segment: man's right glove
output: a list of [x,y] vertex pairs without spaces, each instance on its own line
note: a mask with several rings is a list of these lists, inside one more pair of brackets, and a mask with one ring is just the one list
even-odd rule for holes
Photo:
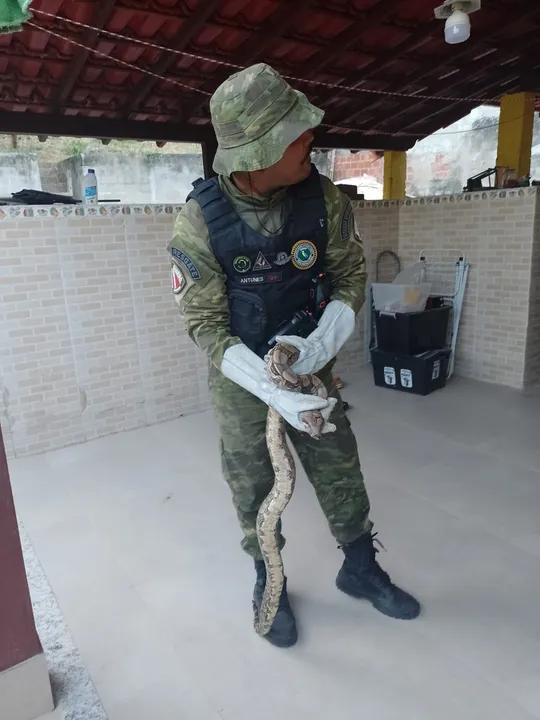
[[295,347],[299,352],[299,359],[290,367],[296,374],[310,374],[315,373],[322,369],[329,361],[333,359],[344,344],[348,340],[355,328],[355,313],[350,306],[338,300],[333,300],[327,306],[323,313],[316,329],[306,338],[295,336],[278,336],[277,341]]
[[318,410],[324,418],[323,434],[335,431],[336,427],[327,421],[337,402],[335,398],[326,399],[313,395],[281,389],[268,378],[266,363],[245,345],[240,343],[228,348],[224,354],[221,366],[221,371],[226,377],[257,397],[269,406],[275,409],[288,423],[300,431],[307,432],[307,427],[301,419],[300,414],[306,411]]

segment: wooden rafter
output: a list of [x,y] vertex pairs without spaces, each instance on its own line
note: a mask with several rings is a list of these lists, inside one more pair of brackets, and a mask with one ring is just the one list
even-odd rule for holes
[[[499,21],[495,23],[486,30],[478,32],[475,36],[474,42],[466,43],[460,48],[453,50],[451,58],[453,64],[461,58],[468,55],[473,56],[478,55],[479,45],[486,48],[486,43],[509,29],[521,26],[525,20],[539,16],[540,12],[539,6],[535,4],[524,14],[517,13],[515,20],[509,24],[503,24]],[[382,105],[386,100],[375,100],[352,112],[346,113],[332,121],[339,125],[351,123],[360,113],[364,114],[368,110],[372,110]],[[426,68],[409,79],[407,84],[416,83],[428,76],[440,73],[447,63],[444,61],[438,65],[432,66],[426,61]],[[435,80],[428,88],[432,90],[425,89],[421,94],[431,94],[441,89],[440,81]],[[403,91],[404,84],[402,80],[383,89],[390,91]]]
[[[520,87],[524,78],[528,76],[529,80],[535,73],[538,80],[540,77],[540,71],[534,67],[520,62],[516,65],[511,65],[506,72],[501,72],[494,75],[492,81],[483,85],[481,90],[494,90],[495,94],[499,96],[512,91],[512,88]],[[433,120],[439,116],[444,111],[439,108],[432,111],[422,112],[422,116],[407,123],[407,128],[415,128],[420,125],[429,125],[433,124]],[[455,109],[463,115],[463,102],[457,102],[453,104],[452,111]],[[471,92],[474,92],[474,85],[471,85]]]
[[[352,85],[361,92],[364,82],[374,75],[378,74],[405,54],[420,47],[432,38],[435,22],[429,22],[422,26],[394,47],[376,56],[362,68],[360,74],[361,80]],[[328,103],[344,96],[346,90],[339,90],[326,93],[316,100],[319,104],[323,106]]]
[[378,0],[378,2],[358,19],[352,21],[351,25],[336,37],[328,47],[322,48],[307,60],[309,70],[305,77],[311,78],[317,73],[326,68],[338,57],[357,43],[363,33],[367,31],[371,25],[376,25],[383,22],[391,16],[399,5],[402,4],[402,0]]
[[[516,54],[515,50],[511,52],[497,53],[497,65],[494,67],[493,58],[491,54],[472,63],[465,62],[458,71],[443,82],[442,94],[451,94],[454,89],[460,86],[463,93],[463,82],[480,78],[486,74],[486,79],[482,84],[481,90],[474,94],[485,97],[492,88],[496,87],[515,73],[519,76],[526,68],[522,62],[517,69],[512,63],[502,64],[508,61],[514,59]],[[385,120],[380,126],[395,125],[397,119],[416,110],[423,104],[423,100],[411,98],[402,102],[398,108],[392,113],[392,117]],[[535,29],[520,39],[520,53],[529,50],[534,50],[534,56],[537,57],[538,49],[538,33]],[[437,90],[441,95],[441,81],[438,79],[428,85],[424,92],[428,95]],[[440,103],[447,104],[443,99]],[[492,81],[487,78],[493,77]]]
[[[284,30],[289,27],[298,17],[302,13],[308,9],[314,0],[296,0],[292,8],[286,1],[277,9],[261,29],[254,33],[239,49],[234,63],[248,67],[256,58],[262,59],[267,51]],[[230,68],[221,68],[216,73],[211,85],[206,86],[205,90],[212,91],[234,71]],[[206,99],[193,105],[189,114],[194,117],[209,101]]]
[[[170,43],[170,47],[178,52],[184,50],[194,35],[206,22],[219,6],[219,0],[199,0],[197,7],[185,21],[177,34]],[[123,112],[129,114],[137,111],[137,109],[151,93],[158,80],[157,78],[146,76],[133,88],[132,93],[124,105]],[[163,53],[163,56],[151,70],[158,75],[164,75],[178,61],[178,56],[173,53]]]
[[[51,106],[51,112],[55,112],[58,105],[68,97],[72,90],[88,58],[91,51],[81,47],[78,47],[75,52],[72,63],[62,79],[57,91],[52,99]],[[97,4],[90,24],[97,29],[89,29],[85,31],[81,43],[90,48],[94,48],[99,35],[98,30],[103,28],[106,24],[112,13],[116,0],[100,0]]]
[[[139,121],[120,119],[88,117],[81,115],[57,115],[26,112],[9,112],[0,110],[0,133],[59,136],[130,139],[166,142],[189,142],[202,143],[211,148],[215,142],[215,136],[210,126],[171,122]],[[353,132],[349,133],[327,133],[321,130],[316,135],[314,146],[321,148],[375,149],[379,150],[396,149],[407,150],[415,142],[410,138],[398,138],[387,135],[378,135]]]

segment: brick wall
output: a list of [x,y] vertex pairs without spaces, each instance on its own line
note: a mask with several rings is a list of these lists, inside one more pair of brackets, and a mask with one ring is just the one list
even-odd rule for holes
[[[99,207],[100,215],[77,217],[75,208],[63,208],[71,217],[58,216],[58,209],[24,209],[35,217],[22,217],[22,208],[0,209],[0,420],[9,457],[37,453],[209,408],[206,386],[206,359],[186,335],[170,290],[167,248],[176,209],[161,206],[132,208]],[[383,249],[397,252],[404,266],[415,261],[421,249],[439,253],[446,247],[448,260],[463,250],[472,264],[458,346],[456,373],[515,387],[540,379],[539,216],[534,189],[521,190],[399,202],[355,203],[355,218],[364,243],[370,280],[375,280],[375,260]],[[360,314],[356,333],[339,357],[337,372],[350,382],[366,360],[365,313]],[[391,281],[396,269],[386,260],[381,266],[381,281]]]
[[[398,249],[399,215],[399,207],[395,205],[391,206],[387,203],[387,207],[380,207],[375,211],[355,209],[355,219],[359,233],[362,237],[368,273],[368,285],[375,280],[377,255],[384,250],[389,250],[397,253]],[[354,335],[340,354],[336,366],[336,373],[345,378],[352,380],[360,367],[366,363],[368,340],[366,324],[369,316],[366,305],[359,315],[356,330]],[[379,266],[380,282],[391,281],[395,275],[392,262],[384,259]]]
[[525,381],[525,386],[538,385],[540,382],[540,202],[537,202],[535,216],[533,250],[532,250],[529,317],[527,340],[526,366]]
[[[452,263],[463,250],[471,265],[460,327],[456,357],[456,373],[476,379],[521,388],[526,380],[525,365],[527,344],[531,337],[538,337],[531,322],[528,335],[531,285],[531,263],[537,206],[536,189],[499,191],[394,202],[357,203],[356,213],[360,220],[371,213],[384,216],[393,205],[399,209],[398,253],[403,266],[408,266],[417,260],[420,252],[426,249],[428,258],[437,269],[437,278],[449,277]],[[538,310],[532,310],[534,322],[538,322]],[[389,235],[393,237],[395,229],[388,227]],[[536,260],[533,272],[538,273]]]
[[[407,154],[407,193],[413,196],[435,195],[461,191],[464,182],[462,175],[465,168],[456,163],[456,159],[451,153],[427,151],[416,148]],[[338,151],[335,156],[333,170],[333,180],[337,182],[350,178],[366,175],[374,177],[378,183],[383,183],[384,169],[384,161],[382,156],[372,151],[363,151],[355,153],[348,151]]]
[[205,360],[185,333],[170,291],[170,267],[166,247],[172,231],[173,215],[141,216],[4,218],[0,224],[0,417],[9,456],[30,454],[173,418],[208,407],[205,383]]
[[371,175],[376,178],[378,182],[383,182],[383,172],[384,164],[383,159],[374,152],[368,151],[363,151],[356,153],[350,153],[346,151],[336,155],[334,164],[333,175],[334,182],[353,177],[357,177],[363,174]]

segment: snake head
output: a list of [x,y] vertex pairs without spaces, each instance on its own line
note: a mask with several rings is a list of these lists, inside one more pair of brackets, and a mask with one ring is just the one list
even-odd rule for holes
[[303,412],[301,416],[308,433],[313,439],[319,439],[322,437],[322,433],[325,421],[321,413],[316,411]]

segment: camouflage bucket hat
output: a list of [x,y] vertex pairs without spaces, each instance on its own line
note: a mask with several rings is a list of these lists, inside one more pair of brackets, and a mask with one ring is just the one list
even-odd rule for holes
[[218,174],[229,176],[235,171],[253,171],[267,168],[279,161],[288,146],[307,130],[317,127],[321,122],[325,112],[310,103],[303,93],[292,88],[277,71],[266,64],[259,63],[234,74],[219,86],[210,100],[211,117],[218,143],[218,149],[212,166]]

